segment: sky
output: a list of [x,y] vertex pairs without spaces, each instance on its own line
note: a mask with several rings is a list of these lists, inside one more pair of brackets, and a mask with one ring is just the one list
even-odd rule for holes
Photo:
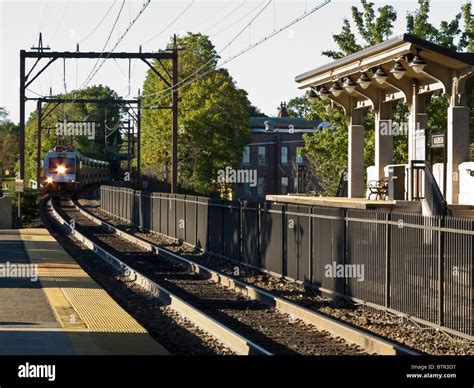
[[[75,51],[79,41],[81,51],[100,51],[112,48],[142,7],[143,0],[107,0],[96,1],[74,0],[50,0],[22,1],[0,0],[0,106],[9,110],[11,121],[18,122],[19,106],[19,51],[37,45],[39,32],[43,32],[43,43],[50,46],[53,51]],[[323,0],[275,0],[247,27],[249,23],[269,0],[173,0],[151,0],[150,4],[122,40],[115,50],[137,52],[142,44],[142,51],[155,51],[165,47],[173,33],[199,32],[209,35],[223,61],[278,30],[320,4]],[[360,6],[360,1],[333,0],[331,2],[275,36],[223,66],[228,69],[237,86],[246,90],[250,101],[268,115],[276,115],[279,103],[303,94],[294,80],[297,75],[331,61],[320,54],[323,50],[337,49],[331,35],[340,32],[344,16],[351,19],[351,5]],[[30,86],[29,96],[48,95],[51,87],[54,94],[72,90],[83,85],[96,60],[74,60],[58,60]],[[89,84],[106,84],[124,97],[135,97],[142,86],[147,69],[145,64],[134,59],[130,64],[132,79],[128,96],[128,60],[107,60]],[[465,1],[447,0],[432,0],[430,22],[437,26],[441,20],[451,20]],[[372,0],[377,7],[389,4],[394,6],[398,14],[393,35],[405,33],[407,12],[416,10],[417,1],[396,0],[386,1]],[[106,46],[106,42],[123,2],[125,1],[119,19]],[[27,115],[36,108],[35,102],[27,102]],[[229,47],[223,49],[241,32]],[[109,8],[111,12],[103,19]]]

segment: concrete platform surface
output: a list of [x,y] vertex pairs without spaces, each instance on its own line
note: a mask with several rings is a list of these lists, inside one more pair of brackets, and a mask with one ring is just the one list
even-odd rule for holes
[[113,300],[77,263],[55,240],[45,229],[0,230],[0,355],[156,355],[169,354],[166,350],[154,340],[142,326]]
[[378,209],[390,211],[395,211],[415,213],[421,213],[421,201],[382,200],[371,200],[363,198],[331,197],[322,197],[303,195],[290,194],[288,195],[267,195],[265,200],[273,202],[300,205],[307,205],[337,208],[352,209]]

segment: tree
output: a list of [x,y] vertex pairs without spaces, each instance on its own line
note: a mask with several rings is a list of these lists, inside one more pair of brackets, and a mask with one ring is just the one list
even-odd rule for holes
[[[412,12],[407,14],[406,19],[408,32],[416,36],[447,48],[458,51],[462,51],[467,49],[468,52],[473,52],[474,48],[474,27],[472,11],[472,6],[470,2],[464,3],[461,7],[461,11],[450,21],[441,21],[438,29],[429,22],[430,0],[418,0],[419,8]],[[463,27],[460,26],[462,21]]]
[[[315,168],[327,194],[334,195],[339,177],[347,162],[347,150],[343,148],[342,133],[347,137],[347,122],[341,121],[339,109],[331,109],[337,114],[327,114],[325,110],[328,103],[320,100],[313,104],[305,101],[305,97],[297,97],[288,103],[290,115],[310,118],[314,118],[314,114],[321,114],[324,120],[339,123],[330,130],[318,131],[311,136],[307,136],[305,149],[306,155]],[[385,6],[377,9],[379,15],[376,15],[374,4],[365,0],[361,0],[361,11],[356,7],[352,7],[352,20],[357,32],[355,34],[351,24],[347,18],[343,18],[343,25],[340,33],[333,35],[334,40],[338,46],[339,51],[324,51],[322,54],[334,59],[340,58],[381,42],[390,37],[393,30],[393,24],[398,16],[392,6]],[[474,26],[471,3],[464,3],[460,11],[451,21],[442,21],[438,29],[429,22],[430,0],[418,0],[419,8],[413,12],[409,13],[406,18],[408,32],[447,48],[458,50],[466,49],[471,53],[474,48]],[[365,131],[365,143],[364,154],[366,167],[373,164],[375,125],[373,113],[369,113],[364,121]],[[429,126],[440,127],[442,123],[446,129],[446,100],[434,98],[427,108],[431,116]],[[407,140],[405,136],[395,136],[394,141],[394,163],[407,163]],[[399,102],[396,107],[394,114],[394,122],[400,125],[406,125],[408,118],[408,108],[405,103]],[[471,124],[471,133],[474,140],[474,131]],[[318,142],[325,147],[318,146]],[[471,123],[474,121],[471,114]]]
[[311,104],[305,118],[309,119],[317,117],[324,121],[331,121],[332,125],[323,129],[315,131],[311,135],[305,134],[303,137],[305,144],[303,148],[303,154],[308,160],[312,171],[319,181],[321,186],[323,195],[333,196],[335,195],[339,184],[339,180],[347,164],[347,128],[348,122],[343,109],[336,105],[332,106],[327,99],[326,101],[319,101]]
[[466,51],[470,53],[474,53],[474,17],[472,13],[472,6],[471,2],[467,2],[461,7],[461,11],[463,16],[464,27],[462,35],[460,42],[460,46],[466,49]]
[[[260,114],[249,102],[245,91],[237,88],[227,70],[217,68],[218,57],[215,48],[206,35],[189,33],[177,39],[177,44],[181,47],[178,73],[180,80],[186,80],[180,88],[178,152],[178,178],[181,189],[207,195],[218,195],[222,188],[217,179],[219,170],[228,166],[235,168],[240,162],[244,145],[250,141],[250,131],[248,123],[249,114]],[[142,146],[142,162],[145,172],[169,182],[171,167],[171,114],[163,110],[145,110],[143,114],[143,138],[148,139]],[[149,69],[144,84],[143,107],[170,105],[170,91],[160,92],[168,87]],[[199,76],[191,75],[204,66]]]
[[351,24],[347,18],[343,18],[343,25],[341,33],[333,35],[333,39],[339,48],[339,51],[323,51],[322,54],[334,59],[338,59],[361,50],[362,49],[380,43],[388,38],[392,34],[393,28],[393,24],[396,20],[397,16],[396,12],[391,5],[386,5],[377,9],[378,16],[375,15],[374,3],[369,2],[366,0],[361,0],[362,12],[355,6],[351,8],[353,21],[363,42],[358,44],[356,36],[352,31]]
[[[3,167],[4,170],[12,170],[14,167],[19,154],[19,129],[17,125],[16,125],[8,119],[8,113],[5,109],[0,107],[0,167],[4,166]],[[4,171],[0,168],[0,174]]]
[[[121,118],[121,108],[117,106],[106,106],[98,104],[63,104],[59,106],[46,118],[42,122],[42,148],[41,157],[58,144],[71,144],[76,150],[89,157],[102,160],[107,159],[106,148],[111,151],[118,151],[122,140],[120,132],[116,132],[105,140],[105,126],[114,127]],[[30,116],[25,126],[25,171],[26,179],[36,179],[37,125],[38,116],[35,110]],[[56,124],[66,119],[70,121],[92,121],[97,123],[94,139],[90,139],[86,136],[57,136],[56,131]],[[72,99],[76,98],[105,100],[118,98],[118,94],[107,86],[97,85],[78,91],[73,91],[67,94],[57,95],[58,98]],[[43,107],[43,113],[52,107],[46,103]]]

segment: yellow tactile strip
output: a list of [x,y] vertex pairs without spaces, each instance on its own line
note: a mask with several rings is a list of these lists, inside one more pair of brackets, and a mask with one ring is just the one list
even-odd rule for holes
[[[96,347],[107,354],[166,354],[165,350],[149,336],[146,330],[114,301],[61,247],[46,229],[21,229],[19,234],[31,261],[38,266],[38,275],[46,295],[57,319],[65,330],[71,334],[71,340],[82,354],[93,354],[97,352]],[[77,334],[84,331],[89,332],[91,338],[85,339]],[[91,341],[96,345],[91,348]]]

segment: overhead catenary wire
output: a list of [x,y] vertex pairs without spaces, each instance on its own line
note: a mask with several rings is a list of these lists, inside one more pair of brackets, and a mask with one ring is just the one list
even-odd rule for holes
[[203,31],[204,34],[209,31],[223,22],[229,17],[231,16],[236,12],[243,6],[247,3],[247,0],[244,0],[234,8],[221,19],[215,23],[215,24],[208,28]]
[[60,17],[55,31],[50,39],[50,44],[52,43],[58,32],[60,28],[61,27],[65,16],[70,4],[70,0],[67,0],[67,2],[61,17]]
[[110,40],[114,30],[117,24],[125,4],[125,0],[122,0],[122,3],[118,13],[112,27],[105,43],[101,51],[100,55],[86,79],[81,86],[80,89],[82,89],[87,86],[87,85],[90,81],[98,64],[99,63],[101,58],[104,53],[107,46]]
[[[306,11],[301,15],[291,21],[284,26],[266,36],[255,43],[249,46],[245,49],[221,62],[216,65],[217,69],[232,61],[263,43],[274,37],[315,12],[331,2],[331,0],[324,0],[323,2],[317,5],[308,11]],[[163,94],[170,90],[174,89],[174,87],[181,89],[189,85],[215,70],[216,69],[212,66],[204,72],[193,78],[192,77],[209,65],[210,61],[209,61],[183,80],[175,85],[161,91],[141,96],[146,97],[154,95]],[[230,43],[237,38],[235,37]],[[230,44],[228,44],[229,48]]]
[[107,17],[116,3],[117,0],[114,0],[111,5],[106,12],[99,22],[91,32],[83,39],[78,42],[80,44],[81,44],[90,38],[97,30],[102,24],[103,22]]
[[[149,4],[150,4],[151,0],[147,0],[143,3],[142,7],[135,18],[131,21],[123,33],[115,44],[109,51],[107,55],[103,58],[101,63],[97,69],[96,69],[87,82],[86,85],[89,83],[98,72],[101,68],[112,52],[116,49],[123,39],[133,26],[145,10]],[[98,60],[100,60],[102,56],[101,54]],[[105,52],[103,51],[102,50],[102,54]]]
[[250,25],[260,16],[267,7],[271,4],[272,0],[268,0],[265,6],[253,17],[251,21],[232,38],[230,42],[225,45],[221,50],[195,71],[186,77],[170,87],[166,88],[161,91],[141,96],[146,97],[165,93],[169,91],[174,89],[188,80],[205,68],[217,58],[218,58],[221,53],[226,49],[237,39],[238,39],[247,28]]
[[184,15],[195,2],[195,0],[192,0],[173,20],[166,26],[156,34],[143,43],[142,45],[144,45],[154,40],[160,36],[167,30],[178,20]]
[[253,8],[247,13],[240,18],[235,21],[229,25],[214,33],[210,34],[210,37],[214,38],[215,37],[225,31],[226,31],[234,26],[239,23],[250,15],[252,14],[265,3],[265,0],[262,0],[264,1],[258,3],[256,7]]
[[41,31],[43,25],[46,19],[48,13],[49,13],[51,0],[48,0],[46,4],[45,11],[44,9],[43,15],[40,22],[38,26],[38,31]]
[[[218,19],[222,13],[228,9],[232,4],[232,1],[227,1],[224,6],[214,13],[214,17]],[[194,28],[195,31],[199,31],[204,30],[204,27],[207,26],[209,21],[205,21],[205,22],[200,24],[198,27]]]

